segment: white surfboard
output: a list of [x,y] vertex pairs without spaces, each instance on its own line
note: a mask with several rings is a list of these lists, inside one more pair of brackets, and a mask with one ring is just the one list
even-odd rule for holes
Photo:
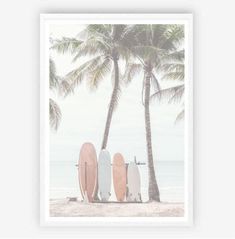
[[139,202],[141,201],[141,191],[140,193],[141,186],[140,175],[138,167],[135,162],[130,162],[128,166],[127,175],[127,179],[128,195],[127,199],[128,201]]
[[108,201],[111,194],[111,157],[108,151],[106,150],[102,150],[99,155],[98,168],[98,180],[99,194],[102,202],[103,201]]

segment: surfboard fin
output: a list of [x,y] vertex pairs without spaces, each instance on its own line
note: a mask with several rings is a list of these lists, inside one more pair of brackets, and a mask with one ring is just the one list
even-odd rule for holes
[[85,203],[89,203],[88,194],[87,196],[87,191],[85,191],[84,198],[83,202]]

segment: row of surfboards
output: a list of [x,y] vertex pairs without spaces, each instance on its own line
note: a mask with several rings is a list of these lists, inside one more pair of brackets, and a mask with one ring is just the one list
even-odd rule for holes
[[108,201],[111,195],[111,189],[112,175],[113,177],[113,182],[114,190],[116,197],[117,201],[121,202],[126,201],[141,202],[140,183],[140,175],[138,167],[135,162],[131,162],[128,164],[126,164],[124,158],[120,153],[116,153],[113,157],[112,164],[111,161],[111,156],[107,150],[102,150],[99,155],[98,162],[95,147],[90,143],[84,143],[81,148],[80,153],[78,165],[79,184],[83,200],[89,202],[93,202],[94,198],[97,188],[101,201],[106,202]]

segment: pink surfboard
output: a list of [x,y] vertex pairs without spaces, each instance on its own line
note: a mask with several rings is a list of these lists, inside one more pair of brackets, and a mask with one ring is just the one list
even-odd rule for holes
[[85,201],[86,198],[87,197],[89,202],[92,202],[94,197],[97,181],[97,158],[96,151],[92,143],[84,143],[81,148],[80,153],[79,161],[78,163],[78,167],[79,183],[82,196]]
[[113,158],[113,179],[114,189],[117,200],[121,202],[125,200],[126,190],[126,181],[127,183],[126,176],[126,167],[125,162],[123,157],[120,153],[116,153]]

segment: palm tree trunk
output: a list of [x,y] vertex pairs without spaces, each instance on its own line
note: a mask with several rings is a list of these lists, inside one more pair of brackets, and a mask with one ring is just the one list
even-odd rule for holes
[[150,113],[149,109],[150,91],[150,80],[151,76],[147,71],[145,79],[145,99],[144,103],[145,111],[145,118],[146,138],[147,146],[148,162],[148,166],[149,186],[148,191],[149,197],[149,201],[156,201],[160,202],[160,195],[156,179],[153,161],[152,147],[151,136],[151,132]]
[[109,106],[107,117],[106,121],[104,134],[103,136],[103,140],[102,144],[101,149],[106,149],[108,140],[109,133],[112,117],[116,101],[117,101],[117,97],[119,86],[119,71],[118,60],[114,58],[113,62],[114,62],[115,81],[113,90]]
[[[104,134],[102,143],[101,150],[104,149],[106,149],[108,140],[109,132],[112,118],[114,107],[115,109],[115,103],[117,99],[117,97],[119,86],[119,70],[118,61],[115,57],[113,60],[114,64],[115,80],[114,86],[110,102],[108,112],[106,121]],[[98,182],[97,184],[95,193],[94,198],[95,201],[99,201],[98,192]]]

